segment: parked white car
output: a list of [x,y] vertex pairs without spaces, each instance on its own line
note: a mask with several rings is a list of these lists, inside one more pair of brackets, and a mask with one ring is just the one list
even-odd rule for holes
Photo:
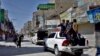
[[44,50],[46,51],[50,50],[54,51],[55,55],[56,56],[64,56],[65,52],[67,54],[71,54],[79,56],[83,53],[83,49],[90,48],[89,46],[72,46],[69,41],[68,38],[67,40],[65,36],[61,36],[60,32],[53,32],[55,33],[51,33],[48,37],[48,38],[45,39]]

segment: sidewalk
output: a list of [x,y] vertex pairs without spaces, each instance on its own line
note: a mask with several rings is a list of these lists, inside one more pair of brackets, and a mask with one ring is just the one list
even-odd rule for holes
[[[96,41],[95,43],[96,39],[94,34],[88,34],[86,35],[82,35],[87,38],[89,42],[89,46],[91,46],[95,47]],[[96,48],[92,48],[85,50],[84,54],[89,54],[89,56],[95,56],[96,52]]]
[[6,47],[15,46],[16,47],[15,43],[14,42],[10,42],[0,41],[0,47]]
[[88,54],[88,56],[95,56],[96,54],[96,48],[93,48],[89,49],[85,49],[84,51],[84,55],[81,56],[85,56],[85,54]]
[[[12,41],[6,41],[8,42],[4,41],[0,41],[0,47],[16,47],[16,44]],[[26,37],[25,36],[21,44],[23,45],[24,44],[30,41],[30,38]]]

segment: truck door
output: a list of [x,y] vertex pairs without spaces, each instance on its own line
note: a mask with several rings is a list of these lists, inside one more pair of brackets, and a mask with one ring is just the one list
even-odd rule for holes
[[49,35],[47,40],[46,45],[51,48],[55,47],[53,46],[54,42],[54,39],[55,33],[53,33]]

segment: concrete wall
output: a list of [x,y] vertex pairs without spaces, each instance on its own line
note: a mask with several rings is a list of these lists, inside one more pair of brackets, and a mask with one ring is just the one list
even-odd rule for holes
[[80,33],[85,34],[93,34],[94,32],[94,24],[91,24],[87,22],[88,23],[83,23],[78,25],[79,31]]
[[55,0],[55,2],[56,6],[55,4],[57,12],[61,12],[66,10],[73,6],[73,5],[75,1],[73,0]]
[[89,46],[95,46],[96,42],[95,43],[96,38],[95,40],[94,27],[95,29],[94,24],[86,23],[82,23],[84,24],[79,24],[79,31],[83,36],[87,38],[89,42]]

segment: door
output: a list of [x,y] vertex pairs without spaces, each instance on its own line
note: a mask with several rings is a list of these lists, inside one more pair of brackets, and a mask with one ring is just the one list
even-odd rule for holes
[[46,43],[47,47],[52,48],[54,48],[54,41],[55,37],[54,39],[55,33],[53,33],[49,35],[46,41]]

